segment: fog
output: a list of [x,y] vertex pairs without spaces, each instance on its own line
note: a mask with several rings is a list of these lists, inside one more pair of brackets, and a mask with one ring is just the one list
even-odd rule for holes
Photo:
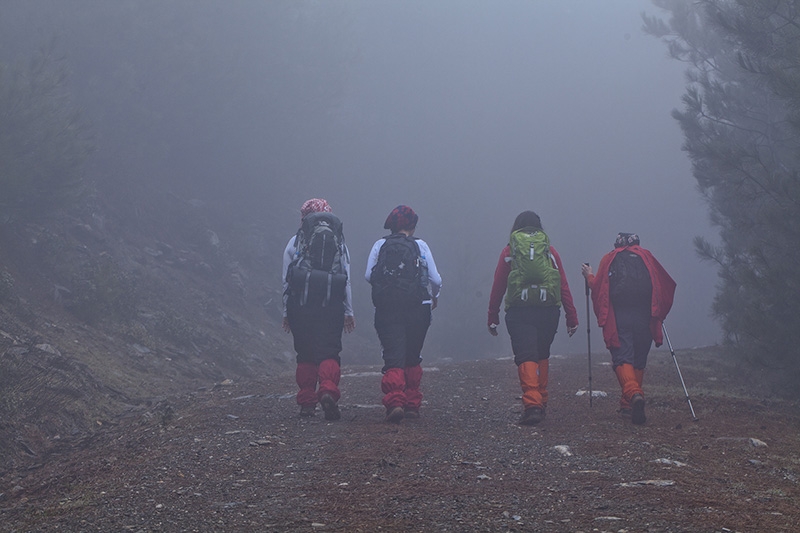
[[[386,233],[381,227],[388,212],[399,203],[411,205],[421,216],[416,234],[429,244],[445,283],[424,354],[470,359],[511,353],[506,333],[492,339],[486,331],[486,312],[494,269],[516,214],[527,209],[536,211],[564,263],[582,326],[568,339],[563,319],[552,351],[577,354],[586,351],[586,302],[580,263],[597,264],[619,231],[636,232],[678,283],[675,304],[666,323],[675,348],[714,344],[721,334],[709,315],[716,281],[714,267],[697,259],[691,239],[698,234],[716,240],[683,151],[681,130],[670,116],[685,89],[684,66],[669,58],[664,44],[642,33],[641,12],[659,13],[641,0],[571,0],[487,2],[448,1],[430,2],[264,2],[38,1],[6,0],[0,7],[1,60],[23,58],[50,41],[70,68],[72,93],[94,124],[98,149],[89,168],[101,180],[111,175],[157,183],[184,196],[219,202],[232,215],[268,211],[264,232],[272,238],[276,266],[286,240],[298,229],[300,204],[309,197],[326,197],[343,221],[352,258],[357,334],[374,337],[368,284],[362,279],[371,243]],[[592,351],[605,352],[592,314]]]

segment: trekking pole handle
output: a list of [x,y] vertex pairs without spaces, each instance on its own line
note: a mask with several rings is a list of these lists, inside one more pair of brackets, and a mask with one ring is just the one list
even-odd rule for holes
[[[589,283],[587,278],[585,278],[585,292],[587,296],[590,294],[590,290]],[[587,262],[584,262],[583,265],[587,266],[587,267],[591,265]]]

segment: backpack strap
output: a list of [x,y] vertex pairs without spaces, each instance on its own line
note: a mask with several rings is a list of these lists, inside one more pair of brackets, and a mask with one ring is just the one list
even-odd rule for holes
[[307,302],[310,282],[311,270],[305,272],[305,276],[303,294],[301,300],[301,305],[305,306]]

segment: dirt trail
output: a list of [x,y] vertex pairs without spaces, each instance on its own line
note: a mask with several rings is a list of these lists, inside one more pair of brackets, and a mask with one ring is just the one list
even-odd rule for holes
[[648,423],[638,428],[615,413],[618,386],[602,354],[595,357],[594,389],[610,393],[593,401],[575,394],[588,382],[585,356],[554,357],[551,364],[551,397],[546,420],[538,427],[519,427],[520,399],[514,364],[508,359],[443,364],[425,363],[423,418],[393,426],[383,422],[377,367],[344,367],[341,422],[328,423],[319,412],[313,419],[298,419],[292,375],[220,385],[163,401],[146,414],[126,419],[81,445],[32,469],[7,472],[0,480],[0,519],[6,531],[426,531],[583,531],[638,532],[799,531],[800,415],[795,402],[751,398],[716,350],[677,352],[699,421],[693,423],[669,353],[653,352],[645,381]]

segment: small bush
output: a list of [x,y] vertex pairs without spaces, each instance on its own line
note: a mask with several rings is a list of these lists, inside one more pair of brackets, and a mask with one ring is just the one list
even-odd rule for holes
[[135,316],[138,297],[133,276],[121,269],[111,260],[104,257],[100,262],[85,266],[82,272],[73,281],[72,297],[66,307],[77,316],[88,323],[94,323],[102,319],[114,321],[127,321]]
[[183,346],[189,346],[196,341],[202,341],[206,336],[203,331],[191,322],[179,316],[169,313],[163,312],[159,312],[156,317],[155,328],[155,334],[163,338],[171,341]]

